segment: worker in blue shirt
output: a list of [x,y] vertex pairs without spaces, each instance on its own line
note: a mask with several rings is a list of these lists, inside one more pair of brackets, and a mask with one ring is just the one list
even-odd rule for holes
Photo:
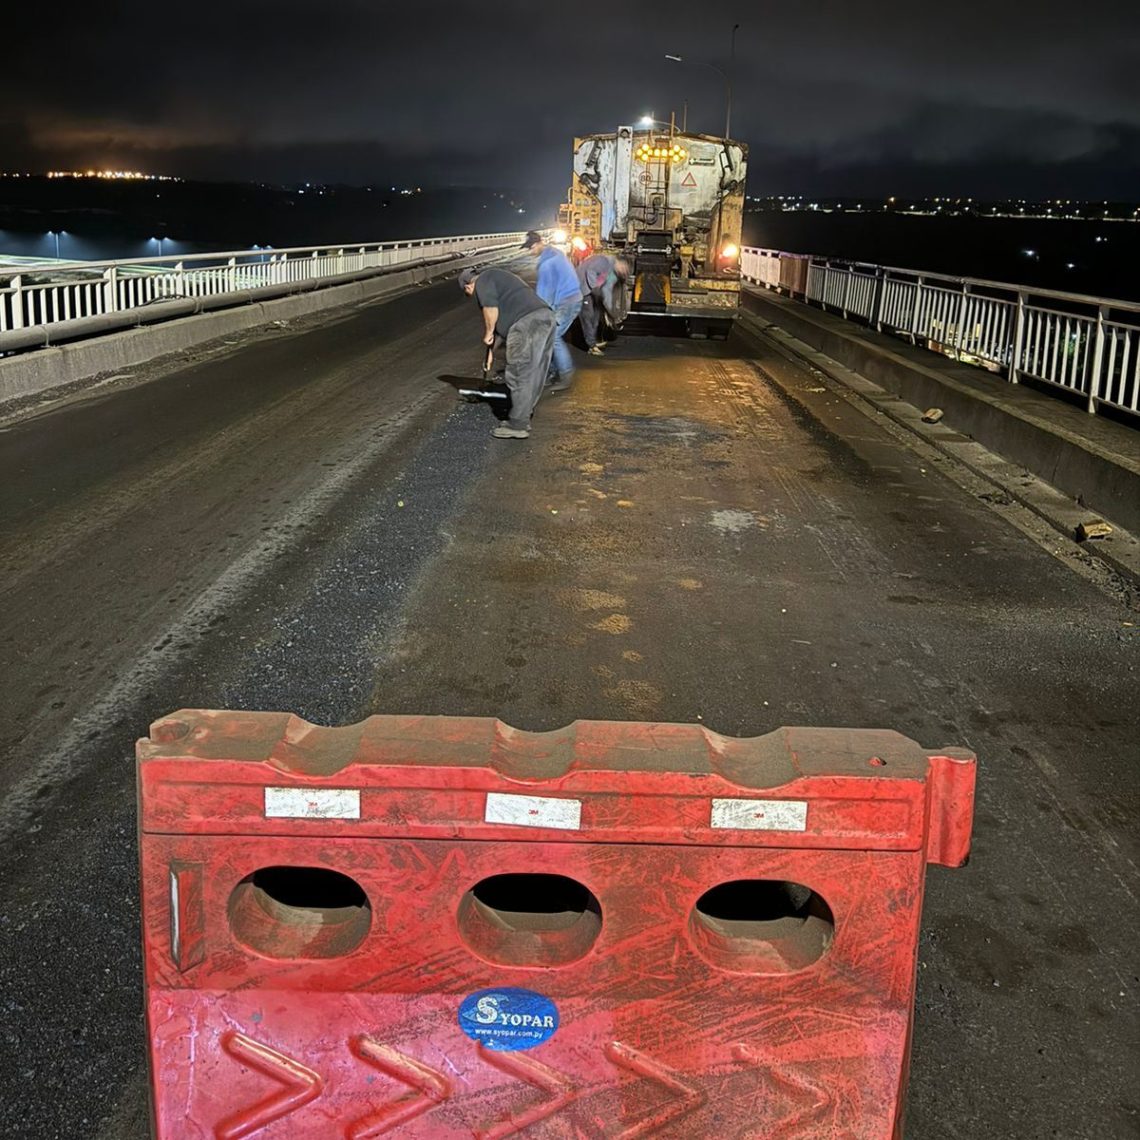
[[574,365],[570,351],[564,339],[565,334],[581,311],[583,296],[576,272],[565,254],[553,246],[547,244],[539,233],[530,230],[522,246],[538,259],[536,293],[554,310],[556,325],[549,388],[551,392],[565,391],[573,382]]

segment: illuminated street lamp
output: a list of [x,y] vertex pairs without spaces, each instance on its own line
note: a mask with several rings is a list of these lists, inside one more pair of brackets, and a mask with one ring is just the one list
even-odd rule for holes
[[66,231],[48,231],[48,235],[54,239],[55,256],[56,260],[61,260],[60,249],[60,241],[61,237],[66,235]]
[[637,126],[650,132],[654,126],[659,126],[668,129],[671,139],[676,132],[676,119],[675,112],[671,112],[671,116],[670,121],[658,120],[653,117],[651,113],[643,116],[637,121]]

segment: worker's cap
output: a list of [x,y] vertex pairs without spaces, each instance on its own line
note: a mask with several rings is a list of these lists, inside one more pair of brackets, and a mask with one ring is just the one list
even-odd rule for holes
[[528,231],[525,238],[524,242],[520,248],[523,249],[529,249],[538,244],[543,243],[543,238],[541,234],[535,231]]
[[472,283],[478,276],[478,270],[473,267],[467,267],[461,271],[458,277],[458,284],[460,289],[465,291],[468,285]]

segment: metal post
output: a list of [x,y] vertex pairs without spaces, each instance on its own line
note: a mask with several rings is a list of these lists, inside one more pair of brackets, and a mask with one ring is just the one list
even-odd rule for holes
[[847,266],[847,277],[842,305],[842,314],[845,320],[848,318],[848,309],[854,274],[854,266]]
[[1013,353],[1009,366],[1008,374],[1009,382],[1016,385],[1019,381],[1020,364],[1024,345],[1024,340],[1026,316],[1027,292],[1019,291],[1017,295],[1017,312],[1015,322]]
[[969,283],[962,282],[962,296],[959,308],[955,337],[957,342],[955,346],[957,358],[960,360],[964,341],[964,331],[967,306],[969,295]]
[[885,282],[886,278],[885,271],[881,269],[877,269],[875,281],[875,290],[872,303],[869,323],[875,327],[877,331],[882,332],[882,303],[885,290]]
[[1089,414],[1095,414],[1097,404],[1101,390],[1101,373],[1103,362],[1105,335],[1104,324],[1109,307],[1101,304],[1098,308],[1096,327],[1096,334],[1093,359],[1092,373],[1089,379],[1087,410]]
[[103,274],[105,293],[105,305],[104,312],[111,313],[118,311],[117,282],[117,270],[115,266],[110,266]]
[[25,327],[22,278],[19,274],[11,278],[12,300],[12,329],[21,329]]
[[924,278],[920,275],[916,280],[916,285],[914,299],[914,305],[912,311],[910,325],[910,335],[912,344],[916,344],[921,308],[921,304]]

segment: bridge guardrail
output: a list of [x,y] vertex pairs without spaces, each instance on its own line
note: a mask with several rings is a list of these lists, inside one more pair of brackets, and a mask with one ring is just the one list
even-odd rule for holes
[[747,281],[773,289],[941,353],[1003,375],[1013,384],[1026,377],[1084,397],[1090,414],[1103,405],[1140,417],[1140,303],[1093,296],[754,247],[742,248],[741,273]]
[[5,352],[5,335],[39,328],[47,333],[41,344],[64,338],[69,324],[144,308],[161,302],[241,295],[258,288],[311,284],[374,271],[381,272],[409,264],[436,261],[520,244],[525,234],[521,232],[424,238],[378,243],[232,251],[208,254],[94,262],[75,262],[7,275],[0,269],[0,353]]

